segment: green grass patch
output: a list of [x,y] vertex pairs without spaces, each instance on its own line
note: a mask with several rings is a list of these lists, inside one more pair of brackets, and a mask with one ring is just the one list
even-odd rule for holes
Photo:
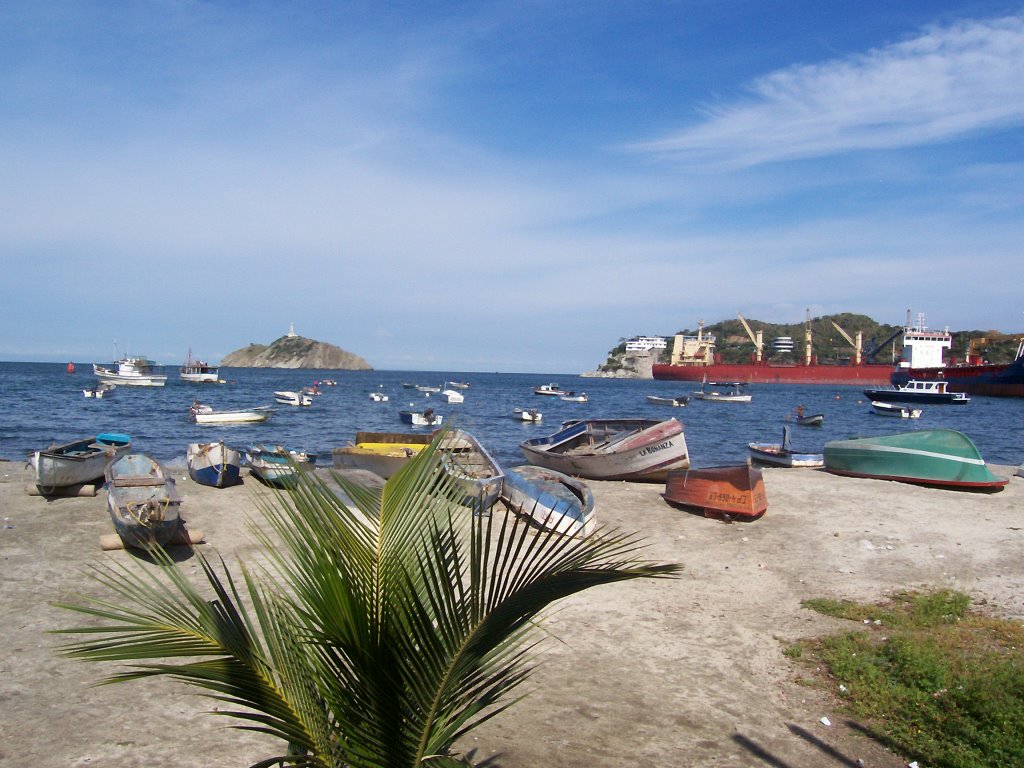
[[980,768],[1024,764],[1024,625],[971,613],[968,595],[944,590],[928,593],[900,592],[884,605],[866,605],[825,599],[805,601],[804,606],[824,614],[859,622],[858,630],[802,643],[802,654],[786,647],[785,655],[826,669],[835,686],[844,685],[844,702],[852,715],[869,720],[874,730],[889,739],[894,750],[935,768]]

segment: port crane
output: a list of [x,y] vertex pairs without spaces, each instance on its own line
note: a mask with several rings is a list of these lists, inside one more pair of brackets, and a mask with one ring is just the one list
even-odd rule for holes
[[761,363],[763,356],[763,333],[760,329],[755,334],[752,330],[742,314],[737,311],[737,316],[748,336],[751,340],[755,347],[755,358],[757,363]]

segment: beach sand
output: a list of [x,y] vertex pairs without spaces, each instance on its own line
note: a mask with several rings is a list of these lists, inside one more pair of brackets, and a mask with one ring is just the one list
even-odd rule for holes
[[[1024,478],[1014,477],[1001,493],[983,494],[833,476],[820,471],[765,469],[768,512],[757,522],[727,524],[671,507],[662,500],[663,485],[593,482],[600,524],[643,534],[649,559],[682,563],[685,571],[675,580],[644,580],[594,589],[560,603],[544,623],[548,634],[528,698],[467,736],[460,746],[476,760],[508,768],[535,766],[780,766],[804,768],[835,765],[902,766],[906,762],[847,720],[830,691],[803,683],[811,673],[782,652],[793,641],[855,626],[801,608],[801,600],[820,596],[876,601],[901,588],[949,587],[965,591],[989,611],[1013,618],[1024,618]],[[237,768],[278,753],[279,744],[265,737],[226,728],[230,720],[205,714],[214,703],[167,679],[96,687],[96,682],[117,666],[64,660],[54,650],[63,639],[46,631],[82,623],[85,619],[51,605],[95,588],[84,575],[90,563],[135,561],[129,552],[100,550],[99,536],[113,532],[103,495],[50,500],[26,494],[29,472],[19,463],[0,463],[0,607],[0,766],[63,767]],[[253,563],[258,557],[245,521],[253,512],[253,496],[270,492],[254,481],[221,491],[194,484],[181,469],[177,478],[188,528],[205,532],[204,552]],[[198,567],[186,548],[178,550],[182,569],[198,576]],[[1013,468],[995,467],[997,474],[1012,475]]]

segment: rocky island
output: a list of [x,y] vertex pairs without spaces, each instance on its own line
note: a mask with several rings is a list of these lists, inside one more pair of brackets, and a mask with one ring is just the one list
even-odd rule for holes
[[224,367],[307,369],[373,370],[372,366],[363,358],[336,346],[297,335],[292,328],[287,335],[280,337],[268,346],[254,343],[230,353],[222,358],[220,365]]

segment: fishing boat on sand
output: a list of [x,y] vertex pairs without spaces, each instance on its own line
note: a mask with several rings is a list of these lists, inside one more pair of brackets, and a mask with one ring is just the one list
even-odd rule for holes
[[823,466],[825,457],[820,453],[807,453],[793,450],[790,441],[789,426],[783,426],[783,442],[776,444],[772,443],[752,442],[747,445],[751,460],[761,464],[790,468],[805,467],[815,468]]
[[240,472],[243,459],[241,452],[228,446],[222,441],[203,443],[192,443],[187,446],[186,461],[190,476],[195,482],[212,487],[221,488],[232,486],[241,482]]
[[748,463],[741,465],[680,470],[669,472],[664,499],[674,505],[701,509],[706,517],[728,520],[756,520],[764,514],[767,508],[767,500],[761,470]]
[[425,433],[405,433],[360,431],[356,433],[354,442],[342,447],[332,449],[333,467],[340,469],[359,469],[369,471],[385,479],[389,478],[411,459],[431,443],[433,435]]
[[959,431],[947,429],[935,429],[829,442],[824,447],[824,467],[831,473],[849,476],[891,480],[910,483],[954,488],[998,490],[1008,483],[1008,479],[997,476],[991,472],[971,439]]
[[165,545],[174,538],[181,524],[179,509],[181,502],[173,479],[159,462],[144,454],[127,454],[108,464],[105,471],[108,508],[115,530],[125,546],[144,548]]
[[296,484],[299,472],[313,469],[317,459],[317,453],[278,445],[272,446],[256,445],[245,449],[245,463],[249,468],[250,474],[267,485],[280,488],[290,488]]
[[556,471],[536,466],[529,465],[512,468],[506,471],[500,496],[504,504],[514,513],[540,529],[571,536],[589,536],[596,527],[593,493],[586,483]]
[[119,433],[101,433],[95,436],[32,452],[29,462],[33,471],[35,484],[43,494],[52,493],[61,488],[84,484],[102,479],[108,463],[128,453],[131,447],[131,436]]
[[529,463],[558,471],[568,475],[593,479],[615,479],[645,481],[664,481],[669,470],[689,467],[689,459],[682,424],[674,418],[663,421],[640,419],[602,419],[569,421],[555,434],[525,441],[519,445]]
[[442,468],[446,474],[462,487],[464,493],[462,504],[472,509],[477,514],[487,513],[497,500],[502,487],[504,472],[496,461],[473,434],[462,430],[455,430],[449,434],[451,441],[445,446],[438,447]]

